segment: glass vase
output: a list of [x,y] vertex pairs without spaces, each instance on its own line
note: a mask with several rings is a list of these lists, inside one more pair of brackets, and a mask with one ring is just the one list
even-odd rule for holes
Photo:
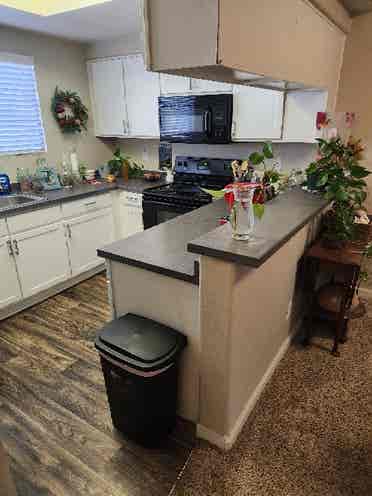
[[231,210],[230,219],[233,233],[232,237],[237,240],[246,241],[250,239],[252,235],[254,227],[253,197],[255,189],[251,184],[237,183],[233,186],[234,200]]

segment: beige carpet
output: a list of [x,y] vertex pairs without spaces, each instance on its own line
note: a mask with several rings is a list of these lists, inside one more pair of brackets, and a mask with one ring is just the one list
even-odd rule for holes
[[293,344],[270,382],[234,448],[229,453],[223,453],[205,443],[196,448],[176,490],[176,496],[246,496],[372,496],[372,303],[370,303],[367,315],[350,326],[350,339],[341,349],[341,358],[335,358],[324,349],[331,346],[331,339],[324,337],[316,337],[311,348],[305,350]]

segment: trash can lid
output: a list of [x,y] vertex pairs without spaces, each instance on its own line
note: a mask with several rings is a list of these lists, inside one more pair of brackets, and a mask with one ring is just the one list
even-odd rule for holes
[[152,320],[133,314],[126,314],[125,316],[114,320],[105,326],[99,334],[96,340],[96,348],[115,357],[123,362],[141,370],[154,370],[154,366],[162,367],[171,359],[177,355],[186,344],[186,337],[177,331],[169,327]]

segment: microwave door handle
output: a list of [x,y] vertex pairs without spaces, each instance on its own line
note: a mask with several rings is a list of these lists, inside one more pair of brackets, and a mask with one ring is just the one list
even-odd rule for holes
[[204,111],[203,116],[203,132],[205,132],[208,136],[208,112],[210,111],[206,110],[208,111]]
[[212,132],[212,111],[209,109],[207,113],[207,132],[208,136],[210,136]]
[[209,109],[205,111],[203,115],[203,131],[207,134],[205,135],[210,136],[211,132],[211,122],[212,114],[210,109]]

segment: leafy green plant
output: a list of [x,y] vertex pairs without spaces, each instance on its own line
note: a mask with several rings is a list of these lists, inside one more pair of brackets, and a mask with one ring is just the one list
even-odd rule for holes
[[119,175],[122,169],[123,165],[128,164],[128,177],[130,178],[143,177],[143,166],[137,163],[129,156],[123,155],[119,146],[115,151],[112,159],[108,163],[110,174]]
[[319,156],[317,160],[309,165],[306,171],[307,177],[307,183],[311,189],[317,189],[323,192],[326,199],[332,201],[332,208],[324,217],[324,238],[331,241],[344,241],[353,239],[355,232],[354,218],[356,210],[360,209],[366,198],[366,183],[363,179],[371,173],[359,163],[362,157],[363,147],[360,140],[355,140],[351,137],[346,144],[339,137],[328,140],[318,139]]
[[273,151],[272,144],[268,142],[267,142],[263,144],[262,153],[258,152],[254,152],[250,154],[249,158],[249,162],[253,164],[255,166],[261,165],[261,164],[265,166],[265,160],[268,159],[273,159],[274,155]]

